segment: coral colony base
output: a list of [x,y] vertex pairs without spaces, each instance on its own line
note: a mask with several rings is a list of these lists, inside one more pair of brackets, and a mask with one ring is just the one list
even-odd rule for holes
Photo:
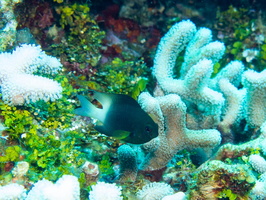
[[[212,40],[211,30],[204,28],[197,29],[191,21],[187,20],[176,23],[160,41],[154,61],[153,73],[158,83],[152,96],[148,91],[141,93],[138,100],[142,108],[151,115],[159,127],[159,136],[142,145],[135,146],[127,144],[119,147],[118,156],[120,164],[119,175],[115,183],[106,183],[102,180],[97,181],[96,185],[92,186],[88,198],[98,200],[140,199],[145,200],[193,199],[197,200],[227,198],[232,199],[266,199],[266,123],[265,104],[266,71],[258,72],[251,70],[244,71],[244,65],[238,61],[232,61],[217,74],[215,78],[211,78],[213,66],[223,56],[225,49],[223,44]],[[12,105],[18,105],[35,101],[39,99],[50,100],[60,98],[61,88],[57,82],[40,76],[32,75],[32,73],[39,70],[43,73],[57,73],[61,66],[57,60],[44,54],[38,46],[23,45],[11,53],[0,53],[1,70],[0,75],[3,101]],[[0,199],[44,199],[49,200],[62,199],[73,200],[80,199],[80,185],[77,178],[72,175],[64,175],[54,183],[48,180],[38,180],[28,192],[20,183],[12,183],[0,187]],[[160,182],[162,173],[177,152],[186,149],[199,149],[210,159],[206,161],[194,171],[193,180],[188,180],[186,190],[176,191],[167,183]],[[147,176],[152,180],[157,180],[157,182],[147,184],[135,193],[122,193],[128,182],[132,183],[141,175]],[[179,79],[175,78],[174,74],[175,60],[181,51],[185,51]],[[231,144],[242,134],[260,134],[257,138],[245,143],[236,145]],[[22,162],[17,164],[13,171],[13,176],[24,176],[30,166]],[[36,84],[28,85],[22,83],[30,80],[35,81]],[[22,100],[15,100],[18,95]],[[226,144],[219,147],[222,141]],[[33,53],[25,54],[26,50]],[[49,90],[45,85],[50,84]],[[92,170],[94,174],[99,175]]]

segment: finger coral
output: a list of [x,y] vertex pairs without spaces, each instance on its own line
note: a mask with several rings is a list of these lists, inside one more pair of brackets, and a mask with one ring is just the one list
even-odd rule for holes
[[[239,61],[232,61],[228,64],[213,78],[211,77],[214,63],[218,62],[224,53],[225,48],[223,43],[216,41],[212,41],[211,30],[204,28],[196,29],[195,25],[190,20],[184,20],[174,25],[160,41],[154,60],[153,73],[158,83],[157,87],[155,88],[153,96],[146,92],[141,93],[138,100],[142,108],[147,112],[152,115],[159,127],[159,137],[143,145],[142,149],[147,155],[140,165],[140,169],[147,172],[163,169],[178,151],[185,149],[203,148],[208,155],[211,150],[218,146],[222,142],[233,142],[236,136],[235,132],[239,129],[241,121],[245,120],[246,126],[257,129],[262,125],[265,120],[265,79],[265,71],[258,73],[252,70],[244,71],[244,65]],[[184,49],[184,60],[181,66],[179,79],[173,74],[176,58]],[[240,86],[241,82],[244,87]]]
[[[156,113],[162,121],[160,121],[159,128],[159,135],[158,137],[159,141],[156,146],[156,150],[152,151],[154,153],[148,155],[144,162],[142,164],[142,170],[148,171],[157,170],[162,168],[166,166],[169,160],[179,151],[185,148],[210,147],[214,147],[221,143],[221,139],[220,134],[217,130],[213,129],[193,130],[187,129],[185,124],[186,118],[186,105],[182,101],[178,95],[172,94],[155,98],[147,93],[142,93],[139,98],[139,101],[144,108],[148,111],[152,113]],[[147,143],[146,146],[144,143],[144,148],[147,148],[150,144]],[[167,127],[166,131],[163,127]],[[149,103],[154,101],[154,104]]]

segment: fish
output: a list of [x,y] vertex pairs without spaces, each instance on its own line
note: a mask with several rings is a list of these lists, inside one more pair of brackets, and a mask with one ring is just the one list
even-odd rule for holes
[[99,91],[91,91],[92,95],[92,99],[100,103],[100,107],[97,107],[90,101],[84,96],[80,95],[76,95],[79,100],[82,107],[75,109],[75,114],[90,117],[98,120],[94,128],[99,132],[106,135],[114,138],[119,139],[128,143],[137,144],[142,144],[148,142],[154,138],[158,137],[158,126],[153,120],[145,111],[141,109],[140,105],[131,97],[126,95],[120,94],[114,94],[98,92]]

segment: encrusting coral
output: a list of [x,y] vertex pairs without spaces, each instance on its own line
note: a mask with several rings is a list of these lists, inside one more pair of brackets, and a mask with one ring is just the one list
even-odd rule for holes
[[236,164],[230,165],[218,160],[214,160],[205,163],[198,169],[195,188],[191,189],[190,198],[191,200],[212,199],[217,199],[218,196],[222,197],[230,191],[232,195],[240,197],[241,199],[245,199],[244,197],[247,193],[254,186],[256,179],[254,175],[252,174],[250,169],[246,165],[242,164]]
[[221,146],[217,152],[212,158],[211,160],[206,162],[197,169],[196,172],[195,178],[197,182],[191,189],[189,194],[191,199],[215,199],[225,197],[236,199],[247,199],[249,196],[252,199],[264,199],[266,196],[265,192],[266,185],[265,176],[266,162],[264,158],[266,151],[266,138],[265,140],[266,133],[265,124],[260,127],[261,135],[257,138],[245,143],[236,145],[228,143]]
[[97,182],[99,175],[99,168],[97,164],[87,161],[83,164],[82,169],[83,173],[84,171],[86,181],[86,185],[88,185],[94,182]]
[[48,78],[40,76],[34,75],[32,73],[48,74],[55,74],[60,71],[62,66],[58,59],[47,55],[41,50],[40,46],[30,45],[24,44],[20,47],[18,47],[11,53],[4,52],[0,54],[0,79],[2,98],[5,103],[12,105],[21,105],[40,100],[48,101],[49,100],[53,101],[61,97],[62,89],[59,83]]

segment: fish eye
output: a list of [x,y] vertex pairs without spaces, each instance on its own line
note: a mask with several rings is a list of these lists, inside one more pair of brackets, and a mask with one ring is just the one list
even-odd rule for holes
[[151,133],[152,131],[151,127],[150,126],[146,126],[145,129],[145,130],[147,133]]

